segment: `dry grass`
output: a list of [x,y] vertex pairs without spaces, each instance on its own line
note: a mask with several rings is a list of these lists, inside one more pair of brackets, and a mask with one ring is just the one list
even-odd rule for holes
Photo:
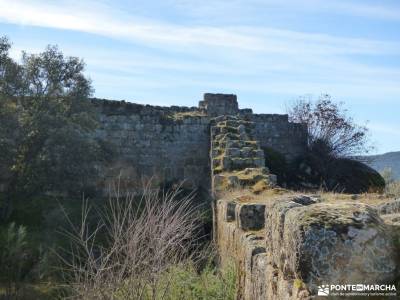
[[400,181],[395,179],[393,172],[391,168],[385,168],[381,173],[382,176],[385,180],[386,184],[385,193],[392,196],[397,198],[400,197]]
[[394,181],[387,184],[387,185],[385,190],[386,194],[390,195],[394,197],[399,198],[400,196],[400,181]]
[[218,198],[222,199],[235,200],[244,203],[262,203],[269,204],[273,202],[289,196],[300,195],[320,196],[321,201],[331,203],[346,202],[363,203],[371,205],[377,205],[386,202],[395,198],[392,194],[367,193],[354,195],[355,194],[348,194],[328,192],[322,190],[315,192],[304,191],[302,192],[289,190],[277,187],[278,188],[267,189],[262,191],[258,194],[256,194],[250,189],[241,187],[237,187],[218,193]]
[[261,194],[261,193],[269,188],[269,185],[266,180],[260,180],[251,187],[252,192],[257,195]]
[[190,117],[202,117],[206,116],[206,114],[200,111],[190,111],[188,112],[177,112],[170,116],[172,119],[177,120],[181,120]]
[[330,192],[320,191],[315,194],[320,196],[322,201],[325,202],[331,203],[346,202],[363,203],[371,205],[377,205],[388,201],[394,198],[384,194],[371,193],[355,194],[357,195]]
[[218,193],[218,198],[222,199],[235,200],[244,203],[269,203],[273,201],[278,200],[285,196],[294,195],[297,193],[295,192],[277,187],[278,188],[267,189],[263,191],[258,194],[254,194],[254,192],[247,188],[238,187],[223,191]]

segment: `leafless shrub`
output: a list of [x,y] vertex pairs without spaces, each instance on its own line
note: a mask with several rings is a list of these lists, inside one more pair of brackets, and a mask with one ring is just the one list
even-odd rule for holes
[[334,102],[329,94],[322,94],[316,102],[310,97],[304,97],[300,98],[287,108],[290,121],[298,123],[308,124],[309,144],[310,149],[316,148],[333,157],[348,157],[360,154],[364,154],[370,150],[368,143],[368,130],[366,126],[357,125],[352,118],[348,116],[348,111],[343,108],[344,102]]
[[187,259],[196,260],[199,251],[193,251],[200,247],[197,239],[200,225],[199,208],[192,205],[192,195],[182,197],[180,188],[167,192],[161,192],[157,189],[152,189],[151,184],[147,184],[142,195],[139,199],[129,195],[121,199],[118,186],[104,209],[99,211],[100,216],[97,224],[93,227],[88,221],[91,208],[86,200],[83,206],[81,223],[77,226],[69,219],[72,230],[65,233],[67,238],[71,241],[71,250],[60,255],[65,266],[64,272],[75,299],[116,299],[116,295],[121,299],[165,299],[170,283],[165,281],[165,272],[173,266]]

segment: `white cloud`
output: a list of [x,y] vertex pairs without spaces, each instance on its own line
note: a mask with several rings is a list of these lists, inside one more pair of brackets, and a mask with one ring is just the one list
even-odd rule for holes
[[257,11],[265,11],[277,9],[281,9],[285,13],[296,13],[300,12],[306,14],[313,14],[326,13],[340,15],[346,15],[374,19],[396,21],[400,21],[400,7],[392,5],[384,5],[380,2],[376,1],[372,4],[362,0],[283,0],[215,0],[211,1],[195,0],[171,0],[167,2],[175,7],[183,13],[185,13],[200,18],[208,16],[210,18],[221,16],[225,12],[226,15],[232,19],[240,17],[245,18]]
[[[258,95],[258,101],[249,105],[261,112],[279,111],[280,102],[270,95],[278,95],[281,99],[309,93],[327,92],[352,103],[355,111],[360,115],[365,103],[373,107],[390,103],[397,109],[400,92],[400,67],[393,65],[383,66],[382,61],[399,58],[400,42],[336,36],[329,34],[311,33],[267,27],[256,22],[250,22],[251,26],[228,26],[224,19],[227,14],[234,18],[247,14],[258,5],[262,7],[281,7],[290,6],[293,12],[324,12],[394,20],[400,19],[400,10],[353,1],[323,0],[217,0],[213,1],[181,0],[165,0],[167,5],[175,5],[191,16],[191,11],[199,14],[200,22],[176,19],[144,18],[138,14],[120,10],[110,2],[78,1],[0,0],[0,22],[15,24],[84,32],[124,41],[124,48],[120,48],[121,44],[111,42],[98,47],[89,39],[78,45],[74,42],[63,41],[63,34],[43,43],[60,43],[65,54],[84,57],[88,67],[88,73],[92,77],[101,97],[132,99],[155,104],[184,104],[193,99],[186,96],[208,91],[225,91],[247,95]],[[399,136],[400,128],[390,125],[370,123],[372,130],[378,136]],[[35,39],[28,38],[13,48],[12,56],[16,58],[21,48],[36,52],[43,46]],[[209,14],[221,18],[221,22],[207,22]],[[374,60],[366,61],[372,55]]]
[[85,2],[84,6],[78,3],[64,2],[53,4],[44,2],[20,0],[11,2],[6,0],[0,0],[0,21],[16,24],[81,31],[125,40],[150,46],[163,48],[174,47],[183,50],[202,50],[197,47],[213,47],[226,50],[254,51],[258,52],[313,56],[318,55],[323,56],[349,54],[398,54],[400,50],[400,42],[379,41],[363,39],[336,37],[330,35],[306,33],[261,27],[238,27],[186,26],[169,23],[162,23],[151,20],[146,20],[128,15],[104,4],[100,6],[93,2]]
[[[294,94],[301,94],[313,91],[339,91],[343,94],[354,95],[364,94],[370,99],[383,94],[391,96],[399,95],[400,69],[395,67],[380,67],[358,63],[346,57],[355,54],[380,55],[398,55],[400,51],[400,43],[351,38],[259,27],[231,27],[187,26],[148,20],[119,11],[117,8],[95,2],[50,2],[21,0],[12,2],[0,0],[0,21],[28,25],[81,31],[120,39],[142,45],[167,51],[169,55],[154,56],[134,47],[126,51],[96,48],[86,49],[82,44],[74,55],[85,56],[90,70],[105,72],[114,72],[113,76],[142,76],[156,84],[154,73],[173,71],[181,84],[193,84],[209,86],[213,84],[231,88],[238,87],[247,90],[260,90],[267,89],[273,92],[290,90]],[[160,74],[159,85],[165,85],[171,79],[171,75]],[[196,77],[199,75],[205,75],[188,81],[187,76]],[[217,75],[222,76],[216,80]]]

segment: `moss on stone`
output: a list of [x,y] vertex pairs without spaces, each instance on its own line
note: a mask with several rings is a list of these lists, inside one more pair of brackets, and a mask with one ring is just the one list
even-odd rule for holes
[[304,289],[306,288],[306,284],[300,279],[295,279],[293,282],[293,286],[298,290]]
[[176,112],[170,115],[168,115],[169,118],[175,120],[181,120],[186,118],[195,117],[205,117],[206,115],[204,112],[195,110],[197,111],[178,112]]
[[[373,209],[367,206],[360,204],[342,203],[344,204],[325,205],[327,204],[316,204],[312,207],[304,211],[298,222],[302,224],[304,230],[310,227],[324,228],[332,230],[338,233],[344,233],[346,234],[350,226],[360,229],[366,224],[373,223],[381,223],[376,221],[377,215]],[[368,211],[368,216],[361,215],[366,211]]]
[[222,129],[221,132],[222,130],[226,132],[224,133],[230,133],[237,134],[238,130],[237,128],[231,126],[224,125],[220,126],[216,126]]
[[264,179],[259,181],[251,187],[251,189],[255,194],[259,194],[265,190],[269,188],[269,184],[268,184],[267,180]]

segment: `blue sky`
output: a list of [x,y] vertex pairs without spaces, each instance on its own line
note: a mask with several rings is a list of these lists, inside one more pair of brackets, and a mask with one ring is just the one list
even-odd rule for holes
[[351,115],[360,123],[367,121],[377,153],[400,151],[400,2],[396,0],[379,1],[357,0],[174,0],[143,1],[135,0],[94,1],[0,0],[0,35],[7,35],[13,42],[12,56],[19,58],[21,50],[38,53],[48,44],[57,44],[65,54],[84,58],[87,65],[87,74],[93,81],[96,97],[125,100],[156,105],[178,105],[195,106],[205,92],[237,93],[241,108],[249,107],[258,113],[284,113],[286,105],[300,96],[328,93],[338,100],[344,101]]

